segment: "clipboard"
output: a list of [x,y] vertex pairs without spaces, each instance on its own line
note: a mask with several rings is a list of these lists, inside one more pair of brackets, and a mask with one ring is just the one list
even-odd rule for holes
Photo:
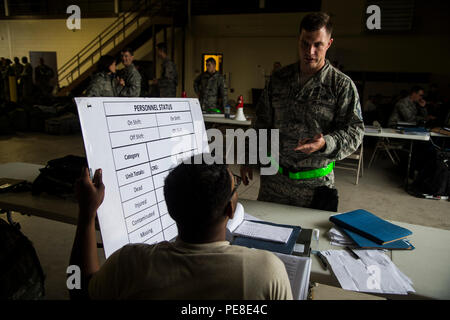
[[298,252],[294,250],[291,255],[306,257],[310,257],[311,249],[312,229],[304,229],[302,228],[298,237],[296,241],[297,244],[300,244],[304,246],[304,250],[303,253]]

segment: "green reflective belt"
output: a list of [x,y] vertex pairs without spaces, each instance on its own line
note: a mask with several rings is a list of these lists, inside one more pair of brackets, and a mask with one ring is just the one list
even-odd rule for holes
[[288,176],[289,178],[294,180],[309,179],[322,177],[328,175],[334,169],[335,163],[334,161],[330,163],[327,167],[309,170],[308,171],[292,172],[284,170],[284,168],[280,166],[276,163],[272,157],[270,157],[271,163],[277,167],[278,167],[278,172],[281,174]]

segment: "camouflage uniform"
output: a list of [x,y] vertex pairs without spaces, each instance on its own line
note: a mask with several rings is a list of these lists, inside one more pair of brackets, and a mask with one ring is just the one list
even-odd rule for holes
[[44,64],[42,65],[38,65],[35,69],[35,78],[36,84],[40,91],[45,94],[50,94],[52,89],[51,84],[50,86],[50,81],[54,76],[54,72],[52,68]]
[[23,71],[24,67],[25,66],[19,63],[16,63],[12,66],[14,70],[14,73],[17,79],[19,78]]
[[398,121],[413,122],[421,121],[425,119],[427,115],[427,111],[425,107],[417,107],[413,101],[412,102],[409,96],[401,99],[397,102],[391,115],[388,122],[388,126],[395,126]]
[[114,76],[105,72],[99,72],[94,74],[86,92],[86,96],[91,97],[114,97],[118,96],[118,92],[122,87],[117,84],[117,81]]
[[167,58],[162,62],[162,69],[161,76],[158,80],[158,85],[160,93],[160,97],[176,97],[177,78],[178,78],[176,67],[175,63]]
[[141,75],[133,64],[132,64],[118,71],[118,76],[123,79],[124,79],[125,83],[125,87],[119,87],[118,94],[117,96],[122,97],[139,97],[141,89]]
[[[257,117],[254,127],[258,129],[279,129],[279,162],[282,167],[292,172],[306,171],[326,167],[333,161],[344,159],[355,151],[363,141],[364,129],[358,92],[352,80],[326,61],[323,68],[301,86],[300,79],[300,67],[299,63],[292,64],[274,72],[257,106]],[[311,179],[294,180],[278,173],[271,176],[261,175],[261,186],[258,200],[308,207],[311,205],[316,189],[324,186],[334,189],[334,173],[332,172],[325,176]],[[326,146],[321,150],[308,155],[302,152],[293,150],[298,146],[298,141],[304,138],[312,138],[319,133],[323,133]]]
[[208,72],[202,72],[194,81],[194,89],[197,95],[199,95],[200,105],[204,108],[215,108],[220,107],[224,108],[227,103],[227,93],[224,82],[224,78],[220,73],[216,72],[212,74]]
[[29,98],[33,92],[33,79],[32,72],[33,74],[33,69],[30,63],[26,63],[24,66],[23,71],[20,77],[22,86],[22,94],[23,98]]

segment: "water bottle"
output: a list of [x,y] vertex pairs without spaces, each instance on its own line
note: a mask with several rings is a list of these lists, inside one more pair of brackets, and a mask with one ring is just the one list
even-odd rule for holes
[[227,104],[224,109],[224,113],[226,119],[227,118],[229,119],[230,118],[231,106],[228,104]]

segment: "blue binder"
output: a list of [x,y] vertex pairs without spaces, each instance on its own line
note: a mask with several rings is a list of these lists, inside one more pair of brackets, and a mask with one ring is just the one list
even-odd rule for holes
[[356,233],[378,244],[382,245],[402,239],[412,234],[410,230],[401,227],[384,220],[365,210],[361,209],[336,215],[330,217],[329,220],[338,226]]
[[378,244],[347,229],[340,228],[350,239],[354,241],[357,246],[364,249],[377,249],[400,250],[414,250],[415,248],[408,240],[404,239],[388,243],[384,245]]
[[292,228],[293,230],[289,238],[287,243],[281,243],[272,241],[256,239],[247,237],[240,236],[236,236],[231,244],[236,245],[245,246],[245,247],[265,250],[287,254],[292,254],[296,241],[299,236],[301,230],[300,226],[285,225],[272,223],[263,221],[251,221],[254,222],[259,223],[288,228]]

